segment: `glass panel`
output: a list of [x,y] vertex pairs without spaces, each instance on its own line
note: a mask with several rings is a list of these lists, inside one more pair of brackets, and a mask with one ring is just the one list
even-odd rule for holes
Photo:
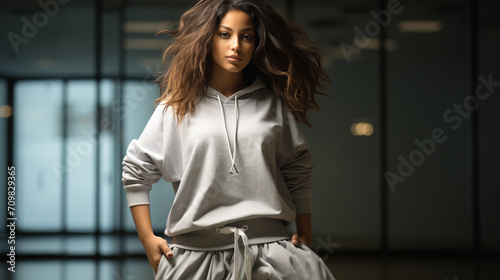
[[389,194],[389,228],[390,248],[395,249],[470,249],[472,238],[471,178],[470,169],[471,126],[470,119],[461,117],[453,106],[462,102],[469,93],[469,38],[463,34],[468,34],[468,20],[467,1],[462,0],[438,4],[434,1],[423,1],[408,3],[400,6],[398,14],[392,16],[392,20],[388,26],[388,38],[394,42],[394,51],[389,51],[387,64],[388,74],[387,127],[388,134],[387,143],[388,169],[386,173],[391,190]]
[[[476,80],[477,86],[481,86],[478,93],[475,94],[481,101],[478,113],[479,122],[478,126],[479,136],[478,146],[479,152],[479,161],[478,165],[479,175],[480,212],[481,240],[483,250],[500,250],[500,228],[497,223],[500,221],[500,205],[498,201],[500,193],[498,174],[498,168],[500,165],[500,132],[498,122],[500,119],[500,100],[498,83],[500,80],[500,71],[499,67],[500,55],[498,51],[500,48],[500,21],[498,17],[498,12],[500,9],[500,1],[491,1],[483,0],[478,2],[479,6],[478,21],[479,19],[478,33],[478,38],[479,80]],[[495,86],[489,85],[486,81],[494,81]]]
[[100,127],[100,182],[100,228],[101,232],[110,232],[114,230],[118,230],[119,222],[119,214],[117,208],[119,196],[118,194],[121,189],[119,189],[120,182],[116,185],[116,153],[114,135],[114,130],[116,125],[116,121],[113,116],[113,107],[117,103],[114,99],[115,83],[111,80],[101,80],[100,104],[101,112],[101,119],[99,123]]
[[97,132],[96,125],[96,84],[94,81],[82,80],[77,81],[69,81],[67,85],[68,89],[67,94],[67,140],[65,149],[66,155],[67,173],[66,198],[67,212],[65,213],[67,228],[68,231],[91,231],[95,230],[96,192],[95,166],[96,156],[96,136]]
[[135,260],[128,259],[123,262],[122,273],[122,279],[137,279],[152,278],[153,276],[153,272],[146,259],[144,258],[143,258],[139,260],[135,259]]
[[120,43],[119,38],[120,32],[119,11],[118,3],[114,3],[111,1],[104,1],[105,8],[102,15],[102,42],[101,46],[102,50],[102,74],[105,76],[111,76],[109,75],[117,76],[119,73],[119,69],[120,65],[119,61],[120,57]]
[[98,242],[95,237],[95,235],[89,235],[69,236],[64,236],[63,239],[64,251],[65,255],[93,255],[97,254],[96,250],[96,242]]
[[65,250],[64,245],[65,239],[60,235],[43,235],[41,236],[20,236],[18,240],[16,240],[16,253],[28,255],[31,254],[37,255],[64,254]]
[[121,238],[115,235],[100,235],[98,240],[99,244],[99,254],[103,256],[111,256],[118,255],[122,252],[123,248],[121,248]]
[[[7,84],[5,80],[0,80],[0,132],[3,136],[0,137],[0,180],[1,184],[7,184],[7,144],[8,131],[7,130],[7,123],[8,119],[12,114],[11,109],[7,104]],[[7,201],[7,190],[6,186],[0,194],[0,201],[5,202]],[[3,206],[0,209],[0,218],[5,220],[7,208]],[[6,227],[2,227],[0,230],[0,234],[6,232]],[[3,249],[3,245],[1,248],[0,249]]]
[[[12,273],[7,279],[17,280],[32,279],[47,279],[56,280],[63,279],[86,280],[92,279],[97,280],[142,279],[138,276],[130,277],[119,272],[121,265],[120,261],[108,260],[102,260],[98,262],[91,260],[68,260],[56,259],[54,260],[23,260],[19,261],[19,267],[23,267],[23,269],[16,270],[16,273]],[[143,265],[143,273],[144,271],[148,264]]]
[[21,81],[15,84],[14,92],[15,102],[15,109],[14,128],[15,132],[14,161],[16,168],[16,180],[21,187],[17,188],[17,206],[18,216],[23,218],[18,220],[19,230],[30,231],[62,231],[61,207],[62,179],[64,168],[62,161],[62,111],[63,101],[62,97],[63,85],[61,81],[53,80],[40,80],[38,81]]
[[92,75],[94,68],[94,12],[93,1],[87,0],[80,1],[10,1],[0,4],[0,34],[5,34],[6,38],[0,42],[0,74],[18,77],[40,76],[44,77],[51,76]]
[[[94,235],[59,235],[55,234],[53,235],[40,235],[20,236],[16,241],[16,252],[25,255],[80,255],[78,256],[87,255],[95,255],[96,239]],[[120,240],[115,235],[114,240]],[[115,256],[118,252],[114,252]]]
[[65,277],[62,279],[82,280],[95,279],[96,275],[96,269],[97,263],[93,260],[73,260],[66,263],[64,269]]
[[16,270],[16,273],[13,273],[12,278],[13,280],[32,279],[45,279],[58,280],[67,279],[64,274],[65,264],[64,262],[58,262],[50,260],[29,260],[27,261],[19,261],[18,267],[23,267],[23,269]]
[[131,4],[127,6],[127,12],[125,26],[125,39],[124,46],[126,54],[126,75],[130,77],[142,78],[146,75],[150,75],[157,71],[161,70],[161,61],[160,56],[162,52],[163,48],[167,47],[167,40],[164,36],[154,37],[155,33],[163,29],[171,28],[172,24],[180,19],[180,17],[188,8],[190,3],[182,1],[182,4],[174,4],[170,3],[162,5],[153,5],[145,6],[142,0],[140,4],[136,5]]
[[136,234],[130,234],[132,235],[127,235],[125,239],[124,240],[124,247],[122,252],[126,254],[142,254],[144,253],[144,249]]
[[[132,139],[137,139],[140,135],[153,112],[153,103],[159,95],[159,89],[153,84],[146,80],[141,81],[126,81],[124,87],[124,115],[123,113],[124,148],[126,149]],[[162,232],[165,227],[167,215],[173,201],[173,192],[170,184],[161,180],[154,185],[150,196],[151,200],[151,216],[153,227],[156,231]],[[122,210],[125,214],[126,218],[125,228],[128,230],[136,231],[126,202],[124,202],[124,206]]]
[[[329,98],[318,97],[320,112],[312,117],[313,129],[302,129],[310,142],[315,164],[313,201],[314,223],[313,242],[325,245],[328,239],[332,243],[341,243],[342,249],[365,248],[375,248],[379,247],[380,217],[380,192],[378,168],[379,157],[377,144],[378,108],[378,49],[375,38],[370,48],[358,46],[355,27],[363,27],[373,19],[369,11],[377,7],[379,1],[366,1],[354,5],[345,1],[295,1],[293,15],[296,21],[303,25],[311,39],[320,43],[320,47],[325,49],[324,58],[324,68],[332,81],[332,87],[328,89]],[[366,123],[369,127],[375,125],[375,134],[367,133],[371,136],[354,136],[351,131],[352,125]],[[346,56],[347,49],[346,44],[360,51]]]

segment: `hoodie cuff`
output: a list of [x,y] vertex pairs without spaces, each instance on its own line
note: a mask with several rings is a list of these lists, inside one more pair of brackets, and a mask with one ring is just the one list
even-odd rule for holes
[[311,197],[309,196],[305,196],[307,197],[297,197],[293,198],[293,201],[296,207],[296,214],[307,214],[312,213],[312,208]]
[[146,189],[138,189],[128,188],[126,190],[128,205],[130,207],[138,205],[150,204],[150,198],[149,196],[150,190]]

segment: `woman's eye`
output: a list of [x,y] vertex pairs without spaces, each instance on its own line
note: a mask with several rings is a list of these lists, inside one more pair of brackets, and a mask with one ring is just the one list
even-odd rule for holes
[[246,40],[252,40],[253,37],[251,35],[247,34],[242,37]]
[[226,32],[221,32],[220,35],[222,38],[228,38],[229,36],[230,35]]

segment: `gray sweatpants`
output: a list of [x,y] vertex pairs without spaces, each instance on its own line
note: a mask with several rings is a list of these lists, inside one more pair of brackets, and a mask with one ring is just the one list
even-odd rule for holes
[[[336,280],[319,256],[308,247],[302,244],[295,246],[288,239],[274,242],[247,246],[247,258],[237,257],[233,249],[214,251],[197,251],[187,250],[176,247],[172,248],[174,256],[170,258],[162,257],[155,280],[273,280],[303,280],[307,279],[314,280]],[[247,266],[252,278],[246,279]]]

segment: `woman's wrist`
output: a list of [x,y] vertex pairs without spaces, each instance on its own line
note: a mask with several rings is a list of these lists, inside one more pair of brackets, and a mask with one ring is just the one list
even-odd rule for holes
[[300,237],[305,239],[306,241],[306,245],[310,246],[312,233],[311,219],[311,215],[312,214],[309,213],[305,214],[298,214],[296,218],[296,223],[297,233]]
[[152,232],[148,232],[150,233],[138,234],[139,239],[141,243],[147,242],[149,240],[157,236]]

